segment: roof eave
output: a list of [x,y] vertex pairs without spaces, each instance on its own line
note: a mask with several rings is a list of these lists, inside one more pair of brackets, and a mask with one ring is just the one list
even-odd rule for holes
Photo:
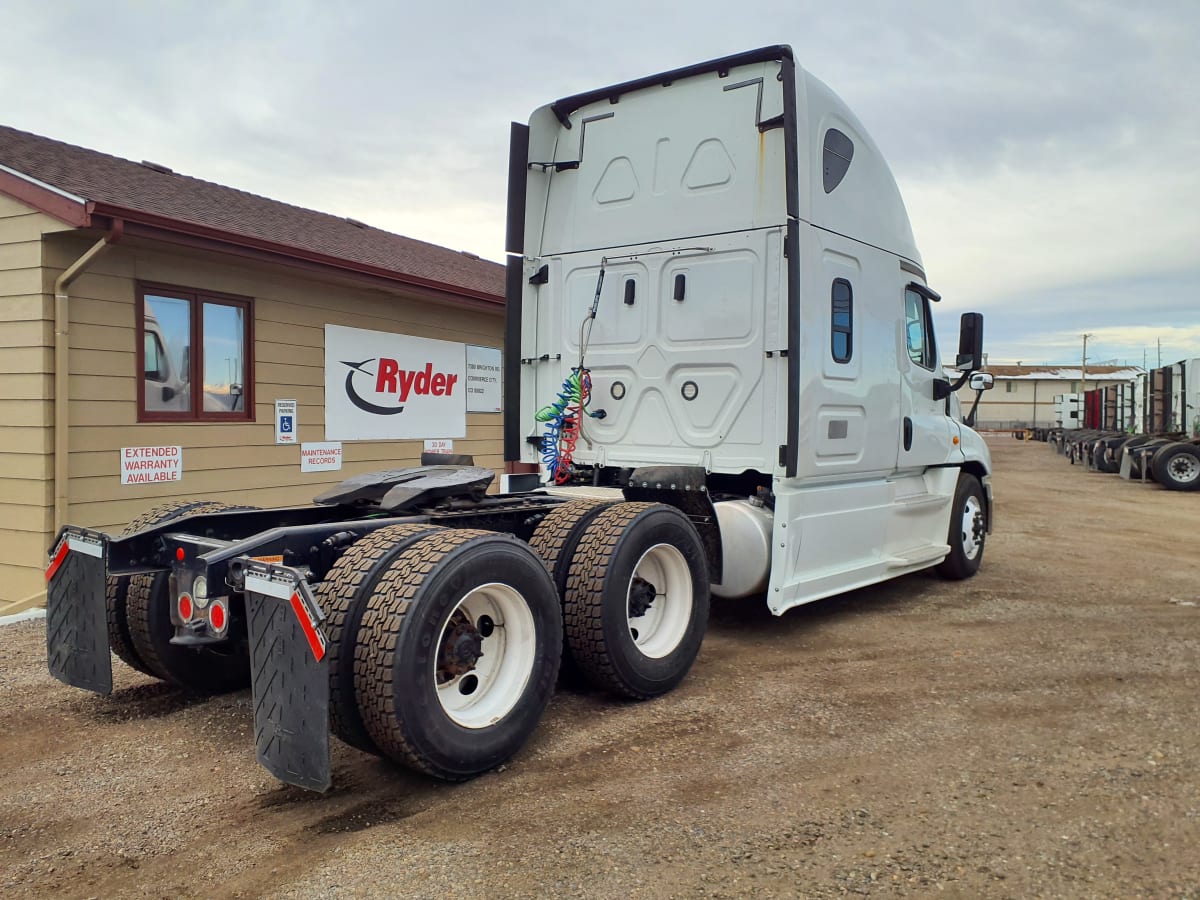
[[89,201],[86,208],[91,215],[124,219],[128,235],[140,233],[148,237],[176,235],[233,248],[239,248],[268,256],[319,267],[368,276],[373,280],[398,285],[432,299],[455,301],[477,308],[502,310],[505,296],[475,290],[406,274],[383,268],[207,226],[105,203]]
[[66,224],[76,227],[91,227],[91,222],[86,200],[50,185],[9,167],[0,165],[0,192],[32,208]]

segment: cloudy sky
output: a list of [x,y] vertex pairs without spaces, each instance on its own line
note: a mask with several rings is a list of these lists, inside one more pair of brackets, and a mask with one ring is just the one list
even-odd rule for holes
[[798,62],[841,94],[881,146],[901,186],[932,285],[944,294],[939,328],[948,347],[962,311],[984,311],[992,361],[1079,362],[1082,332],[1091,333],[1089,360],[1156,364],[1160,339],[1163,362],[1200,355],[1200,5],[1196,0],[985,2],[970,0],[727,3],[571,2],[448,3],[113,0],[104,4],[8,0],[0,65],[0,123],[304,205],[494,259],[502,259],[508,123],[556,97],[767,44],[791,43]]

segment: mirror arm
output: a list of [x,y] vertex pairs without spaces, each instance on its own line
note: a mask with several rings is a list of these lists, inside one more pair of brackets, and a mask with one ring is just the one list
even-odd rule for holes
[[976,397],[968,414],[963,421],[969,427],[974,428],[975,424],[975,419],[980,401],[983,394],[983,390],[979,388],[976,392]]
[[972,369],[969,369],[962,373],[958,379],[950,387],[950,392],[954,392],[958,390],[966,383],[969,378],[976,370]]

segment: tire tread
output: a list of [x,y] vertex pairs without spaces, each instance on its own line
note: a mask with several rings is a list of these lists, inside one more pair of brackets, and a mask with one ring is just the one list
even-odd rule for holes
[[462,781],[470,777],[445,772],[435,767],[417,751],[398,714],[395,702],[396,686],[393,682],[398,641],[407,616],[428,579],[451,552],[479,539],[502,537],[494,532],[471,529],[445,529],[420,540],[394,559],[379,579],[363,614],[354,661],[356,699],[365,727],[378,748],[387,756],[417,771],[448,780]]
[[570,566],[564,603],[564,621],[567,640],[572,657],[593,684],[619,695],[639,700],[648,699],[653,695],[634,690],[619,676],[609,657],[604,634],[600,599],[606,577],[621,536],[638,515],[658,505],[646,502],[622,502],[603,512],[594,519],[581,539]]
[[389,563],[391,555],[397,546],[408,539],[440,529],[436,525],[420,523],[389,526],[372,532],[356,541],[340,556],[317,588],[316,598],[325,613],[330,687],[330,722],[332,733],[344,742],[365,752],[379,754],[379,750],[363,723],[356,696],[343,696],[341,672],[347,664],[353,672],[359,635],[361,631],[361,618],[347,646],[345,630],[354,607],[358,604],[366,605],[370,598],[362,593],[373,588],[381,569]]

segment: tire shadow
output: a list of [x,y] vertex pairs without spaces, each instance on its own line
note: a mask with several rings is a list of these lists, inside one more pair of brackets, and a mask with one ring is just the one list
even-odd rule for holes
[[781,615],[775,615],[767,606],[767,595],[763,593],[740,599],[712,598],[709,625],[711,631],[733,635],[748,635],[790,633],[839,622],[863,614],[900,614],[911,612],[927,603],[935,586],[944,582],[930,571],[921,571],[791,608]]
[[114,722],[140,718],[157,719],[168,717],[194,706],[204,703],[212,699],[207,695],[190,692],[164,682],[155,681],[115,690],[98,705],[87,699],[83,711],[97,721]]

